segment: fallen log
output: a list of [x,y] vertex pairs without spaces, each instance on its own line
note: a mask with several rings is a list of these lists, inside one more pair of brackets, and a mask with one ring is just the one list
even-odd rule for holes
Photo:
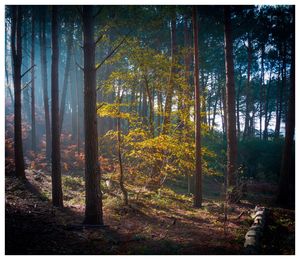
[[253,214],[252,217],[254,220],[252,225],[249,229],[245,236],[244,251],[245,254],[251,254],[249,255],[255,254],[259,254],[261,247],[261,239],[263,235],[263,231],[265,226],[266,220],[266,210],[264,207],[260,207],[256,206]]

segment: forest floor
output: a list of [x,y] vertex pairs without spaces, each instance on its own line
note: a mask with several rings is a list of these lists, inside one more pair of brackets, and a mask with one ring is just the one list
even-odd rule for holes
[[154,255],[159,254],[243,254],[244,236],[252,223],[251,212],[257,204],[268,207],[269,213],[265,233],[262,243],[262,254],[295,254],[295,224],[294,211],[274,207],[272,202],[274,193],[274,186],[267,184],[256,184],[249,187],[247,199],[238,204],[230,205],[228,212],[228,220],[224,224],[224,205],[220,196],[221,184],[213,178],[208,177],[204,179],[205,186],[203,207],[199,209],[192,208],[192,196],[180,192],[181,186],[176,187],[169,184],[155,192],[145,192],[137,198],[130,194],[130,206],[123,207],[119,194],[112,194],[106,186],[103,191],[103,204],[105,228],[85,228],[81,226],[84,214],[84,182],[81,176],[63,175],[64,209],[51,207],[51,175],[45,171],[26,170],[27,181],[21,181],[6,172],[5,183],[5,246],[6,254],[146,254]]

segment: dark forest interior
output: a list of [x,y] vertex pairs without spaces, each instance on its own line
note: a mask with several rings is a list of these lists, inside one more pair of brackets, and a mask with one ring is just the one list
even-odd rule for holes
[[198,6],[127,5],[121,6],[84,6],[5,5],[5,86],[5,254],[95,254],[138,255],[177,254],[183,255],[265,254],[295,254],[295,6],[288,5]]

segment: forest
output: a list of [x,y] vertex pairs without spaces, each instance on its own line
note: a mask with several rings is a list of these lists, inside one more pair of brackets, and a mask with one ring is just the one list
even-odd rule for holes
[[295,6],[286,5],[64,5],[6,5],[4,22],[5,34],[5,255],[256,255],[295,255]]

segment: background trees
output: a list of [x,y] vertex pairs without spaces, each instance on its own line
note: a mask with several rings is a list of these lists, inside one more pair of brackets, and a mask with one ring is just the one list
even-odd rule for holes
[[[188,192],[195,192],[195,205],[201,206],[200,172],[202,167],[203,176],[214,175],[223,183],[227,171],[230,177],[229,186],[235,182],[234,178],[251,177],[279,182],[280,157],[284,137],[288,138],[289,146],[293,148],[292,123],[293,106],[291,102],[293,93],[293,47],[292,10],[290,6],[231,6],[231,11],[224,16],[223,6],[199,6],[195,14],[193,6],[109,6],[77,8],[71,6],[60,8],[62,18],[56,27],[56,19],[48,7],[38,7],[35,13],[32,7],[7,7],[6,32],[7,51],[6,66],[7,102],[14,102],[15,165],[17,176],[24,176],[22,140],[24,144],[24,154],[31,167],[36,159],[31,154],[35,149],[40,163],[48,165],[44,160],[50,156],[52,131],[52,166],[55,171],[53,185],[59,189],[59,155],[62,159],[62,174],[74,169],[82,175],[83,165],[66,163],[68,157],[85,160],[86,191],[86,223],[102,224],[100,177],[113,179],[116,172],[101,175],[99,163],[105,158],[113,164],[122,164],[122,178],[116,178],[124,191],[133,183],[140,188],[158,190],[163,185],[176,178],[183,178]],[[30,36],[20,41],[21,31]],[[14,94],[9,86],[14,81]],[[50,77],[50,56],[53,52]],[[31,129],[32,135],[27,135],[26,129]],[[236,156],[236,142],[240,148]],[[60,198],[56,205],[63,205]],[[26,21],[32,19],[31,27]],[[287,150],[285,157],[293,152]],[[132,194],[128,191],[129,201]],[[231,30],[227,24],[231,21]],[[51,38],[53,45],[49,46]]]

